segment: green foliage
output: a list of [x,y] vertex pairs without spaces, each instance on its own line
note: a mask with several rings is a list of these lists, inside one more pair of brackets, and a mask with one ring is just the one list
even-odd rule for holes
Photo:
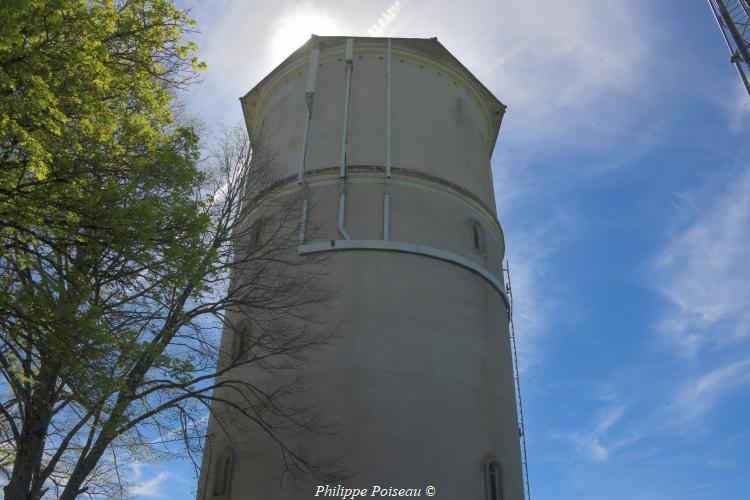
[[[198,194],[206,179],[196,166],[199,159],[198,136],[192,127],[176,124],[170,106],[174,91],[188,85],[206,65],[195,57],[196,45],[183,39],[196,23],[169,0],[6,0],[0,3],[0,260],[0,370],[11,397],[1,402],[0,431],[12,437],[19,451],[44,434],[46,429],[27,429],[23,416],[34,413],[49,424],[53,402],[74,400],[83,413],[97,407],[102,416],[116,408],[117,394],[133,394],[132,373],[142,359],[182,380],[181,372],[196,370],[190,361],[165,355],[173,318],[160,316],[159,306],[199,279],[214,251],[205,237],[210,224],[206,203]],[[15,460],[10,489],[25,481],[24,494],[39,493],[30,476],[19,480],[22,461],[31,461],[38,472],[43,457],[0,451],[2,467]],[[123,415],[112,417],[116,425]]]
[[[0,202],[2,250],[9,274],[27,271],[32,278],[7,291],[0,304],[26,321],[22,329],[7,328],[8,336],[29,331],[32,323],[40,342],[66,366],[78,366],[67,361],[94,354],[80,351],[83,345],[106,346],[110,329],[101,320],[95,297],[109,284],[134,278],[126,273],[134,269],[147,269],[160,261],[162,282],[178,281],[201,257],[200,236],[208,223],[193,195],[203,179],[196,167],[198,138],[192,129],[174,125],[170,107],[171,91],[190,82],[201,63],[194,60],[195,43],[182,41],[183,35],[195,22],[169,1],[20,0],[1,3],[0,18]],[[59,325],[70,325],[70,331],[61,337]],[[72,335],[89,340],[83,343],[69,341]]]
[[[105,185],[112,189],[124,176],[140,175],[161,155],[163,164],[172,157],[194,161],[195,148],[187,132],[174,127],[169,106],[172,89],[186,85],[194,76],[192,69],[204,66],[191,55],[197,48],[192,42],[182,42],[183,33],[195,23],[169,1],[8,0],[0,3],[0,171],[0,216],[4,221],[3,236],[23,243],[29,239],[28,228],[47,225],[64,230],[81,223],[82,213],[92,206],[91,191]],[[188,184],[186,173],[174,168],[169,174]],[[102,193],[101,197],[112,203],[119,200],[118,194]]]

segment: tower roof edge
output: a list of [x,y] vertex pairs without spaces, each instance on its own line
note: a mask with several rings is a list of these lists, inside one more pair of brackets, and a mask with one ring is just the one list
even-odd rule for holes
[[278,75],[291,67],[296,65],[308,58],[311,50],[318,48],[322,51],[339,47],[343,49],[347,39],[353,38],[357,47],[363,44],[371,46],[383,46],[390,39],[395,50],[412,52],[431,59],[461,75],[473,88],[486,110],[489,121],[490,140],[489,149],[491,155],[495,145],[507,106],[504,104],[435,37],[427,38],[337,36],[320,36],[313,34],[306,42],[287,57],[240,99],[248,130],[252,136],[250,104],[254,104]]

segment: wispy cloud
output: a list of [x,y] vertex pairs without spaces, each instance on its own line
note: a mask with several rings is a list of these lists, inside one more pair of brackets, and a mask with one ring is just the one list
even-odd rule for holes
[[587,436],[583,437],[581,443],[592,459],[599,461],[607,460],[609,453],[608,449],[601,442],[611,427],[621,419],[624,413],[623,409],[617,405],[613,405],[599,412],[596,423],[591,431]]
[[[649,81],[644,78],[650,55],[649,20],[637,6],[589,0],[574,2],[546,2],[544,6],[513,2],[484,2],[470,14],[461,11],[462,4],[441,4],[442,19],[451,21],[445,25],[433,24],[429,29],[484,83],[509,106],[493,161],[498,211],[506,234],[513,275],[521,365],[525,369],[541,361],[546,338],[564,299],[549,280],[552,264],[569,240],[576,238],[577,210],[570,197],[565,195],[565,187],[594,175],[605,175],[637,163],[644,153],[658,143],[662,124],[657,122],[645,128],[638,118],[638,106],[623,106],[622,95],[641,96]],[[562,168],[552,154],[556,147],[565,155],[574,150],[585,158],[580,164]],[[504,29],[488,31],[479,44],[472,30],[486,21],[477,19],[480,13],[494,23],[501,23]],[[425,17],[431,6],[419,5]]]
[[401,1],[396,0],[382,13],[377,22],[367,29],[367,35],[375,37],[382,36],[385,32],[387,27],[396,19],[401,9]]
[[659,253],[653,267],[656,289],[672,304],[662,317],[659,327],[681,355],[688,358],[696,356],[701,349],[727,345],[746,339],[750,334],[750,312],[747,301],[750,296],[750,260],[746,257],[750,244],[750,168],[735,174],[717,189],[712,186],[705,192],[683,194],[680,198],[680,208],[691,221],[686,227],[678,231]]
[[722,174],[714,173],[702,187],[677,195],[673,216],[677,226],[656,256],[650,269],[652,285],[668,302],[655,325],[664,345],[682,361],[683,368],[674,377],[672,385],[672,404],[663,417],[672,423],[672,431],[686,433],[713,421],[720,402],[750,386],[750,358],[746,355],[750,338],[750,311],[747,299],[750,295],[750,263],[747,252],[750,243],[750,167]]
[[679,495],[692,491],[709,487],[714,486],[718,482],[709,482],[687,487],[669,491],[670,492],[661,493],[654,495],[646,497],[642,500],[649,500]]
[[738,83],[734,88],[732,94],[732,98],[721,102],[728,102],[727,111],[729,118],[729,130],[735,133],[742,132],[750,116],[750,100],[744,85]]
[[584,430],[565,433],[554,433],[552,437],[572,442],[580,454],[591,460],[599,462],[608,460],[612,451],[624,444],[615,440],[611,440],[609,436],[611,428],[617,424],[623,417],[625,413],[624,407],[618,402],[610,401],[606,406],[598,411],[593,421]]
[[[625,102],[635,103],[649,82],[644,77],[648,63],[652,39],[649,20],[635,5],[588,0],[574,2],[549,2],[535,6],[520,2],[502,2],[496,7],[477,8],[477,12],[493,12],[489,17],[502,24],[503,29],[494,31],[487,43],[471,44],[461,57],[480,79],[491,84],[502,100],[509,104],[508,120],[514,129],[512,133],[520,139],[536,142],[564,138],[584,147],[591,144],[601,147],[601,140],[616,141],[623,130],[633,126],[632,118],[637,114],[637,106],[624,106]],[[448,13],[445,18],[463,17],[466,23],[468,17]],[[465,45],[475,38],[467,34]],[[626,95],[629,99],[618,99],[617,95]]]
[[131,465],[134,486],[130,488],[130,493],[135,496],[161,498],[168,496],[160,489],[164,482],[171,477],[170,473],[163,471],[158,472],[154,477],[144,480],[143,464],[135,463]]
[[686,383],[676,399],[675,410],[678,417],[682,423],[692,423],[702,416],[709,410],[724,396],[750,384],[750,356],[737,361],[731,362],[714,369]]
[[552,291],[553,285],[544,279],[549,270],[549,262],[553,253],[563,244],[564,238],[572,232],[573,218],[562,209],[552,218],[533,227],[521,227],[514,217],[502,221],[507,241],[506,256],[510,266],[513,300],[513,312],[519,355],[519,368],[523,374],[532,375],[531,368],[540,363],[543,356],[543,343],[553,316],[559,305],[557,299]]

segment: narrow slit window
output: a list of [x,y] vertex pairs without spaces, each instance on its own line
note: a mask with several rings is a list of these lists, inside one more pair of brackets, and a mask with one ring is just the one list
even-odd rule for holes
[[214,496],[225,497],[229,497],[231,492],[231,486],[234,462],[233,454],[230,450],[224,457],[220,459],[214,483]]
[[233,359],[242,356],[244,352],[246,344],[246,341],[250,334],[250,325],[249,321],[245,320],[239,324],[239,326],[233,333],[231,350],[230,354]]
[[487,489],[487,500],[503,500],[502,476],[500,467],[498,462],[493,459],[488,462],[486,467]]
[[473,219],[470,221],[471,233],[471,243],[472,249],[478,252],[482,253],[486,253],[486,244],[484,230],[481,223],[478,221]]
[[250,245],[253,246],[257,245],[261,242],[263,226],[263,221],[259,218],[252,226],[250,230]]

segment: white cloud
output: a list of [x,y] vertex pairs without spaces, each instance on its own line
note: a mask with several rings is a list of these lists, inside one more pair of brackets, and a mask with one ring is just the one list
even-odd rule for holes
[[[650,82],[645,76],[653,42],[652,21],[633,3],[584,0],[568,2],[554,0],[541,3],[515,2],[484,2],[469,11],[458,2],[454,5],[439,3],[447,25],[433,23],[430,28],[500,99],[509,105],[505,131],[516,139],[538,144],[563,137],[581,147],[601,147],[601,140],[617,141],[625,129],[634,126],[633,118],[638,112],[637,104]],[[425,16],[438,6],[430,2],[423,6]]]
[[154,497],[156,498],[168,496],[161,491],[161,487],[165,481],[171,477],[170,473],[163,471],[159,472],[152,478],[144,480],[143,469],[144,465],[139,463],[133,463],[131,466],[134,486],[129,489],[132,495],[144,497]]
[[568,433],[555,433],[552,437],[569,441],[573,443],[578,451],[590,460],[600,462],[608,460],[612,452],[630,441],[613,441],[609,436],[611,428],[621,420],[625,413],[624,408],[618,402],[610,402],[607,406],[598,411],[591,425],[584,430]]
[[588,451],[591,458],[597,461],[603,461],[608,459],[610,451],[601,443],[610,428],[622,418],[624,412],[622,408],[618,406],[610,406],[601,411],[598,416],[598,420],[592,430],[587,436],[583,437],[581,443],[584,449]]
[[731,132],[738,133],[742,132],[747,120],[750,115],[750,98],[743,84],[739,83],[733,88],[731,99],[722,102],[730,102],[727,110],[729,117],[729,128]]
[[750,335],[750,312],[747,301],[750,296],[750,260],[747,253],[750,243],[750,168],[728,180],[719,190],[709,189],[708,193],[682,194],[681,208],[692,221],[674,236],[659,253],[653,268],[656,288],[672,305],[661,319],[659,327],[683,357],[695,357],[702,349],[719,347],[742,341]]
[[564,211],[560,211],[552,218],[545,223],[532,227],[521,227],[513,220],[503,222],[507,245],[506,255],[510,265],[513,301],[513,313],[519,357],[519,369],[523,375],[533,375],[532,368],[542,360],[544,338],[559,302],[551,291],[552,285],[544,279],[547,274],[552,253],[556,251],[573,223],[571,219]]
[[134,495],[149,497],[164,497],[165,495],[160,489],[160,487],[164,481],[170,477],[169,473],[165,472],[159,472],[155,477],[141,483],[137,484],[131,489],[131,493]]
[[[638,119],[637,97],[648,84],[644,76],[651,51],[650,22],[636,5],[586,0],[575,2],[550,1],[538,4],[518,2],[484,2],[469,11],[460,4],[428,2],[414,15],[417,5],[410,5],[409,16],[428,16],[428,11],[440,11],[445,23],[435,22],[419,36],[440,35],[440,40],[500,99],[509,106],[495,154],[495,190],[500,217],[506,234],[513,276],[521,367],[523,371],[540,362],[549,328],[564,299],[549,281],[550,265],[566,240],[574,237],[577,217],[569,199],[561,199],[552,212],[540,214],[537,207],[549,207],[549,199],[560,194],[560,187],[592,175],[604,175],[634,164],[659,141],[664,124],[655,120],[644,126]],[[561,146],[590,154],[594,161],[565,169],[541,158],[548,150]],[[597,159],[602,151],[609,151],[607,158]],[[413,17],[400,20],[408,26]]]
[[667,347],[685,360],[683,374],[674,382],[673,403],[664,418],[671,422],[676,432],[687,432],[711,420],[720,401],[750,385],[750,357],[741,357],[750,340],[750,311],[747,299],[750,295],[750,260],[748,256],[750,241],[750,167],[721,176],[715,174],[703,188],[677,195],[674,216],[681,224],[657,255],[651,267],[652,286],[668,301],[656,325]]
[[750,357],[737,361],[731,362],[710,371],[685,384],[682,390],[678,395],[675,402],[675,413],[680,422],[684,424],[691,424],[708,411],[724,396],[750,384]]

